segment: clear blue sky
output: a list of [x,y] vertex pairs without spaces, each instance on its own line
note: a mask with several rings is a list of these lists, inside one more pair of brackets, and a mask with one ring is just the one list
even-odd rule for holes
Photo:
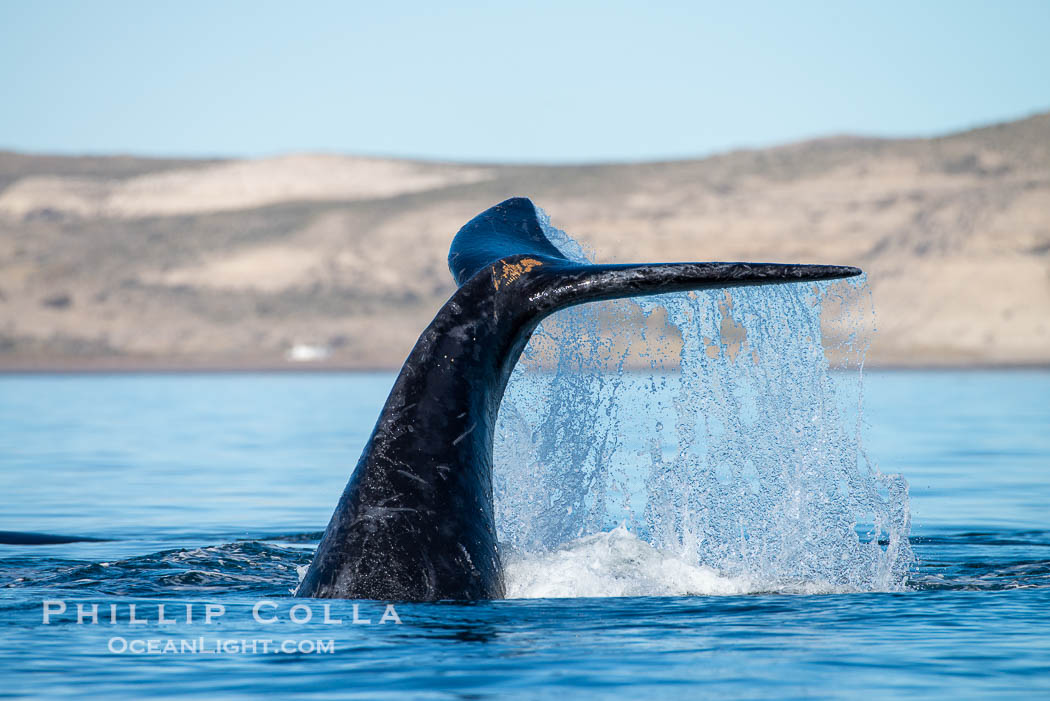
[[682,157],[842,132],[892,136],[933,134],[1050,110],[1050,0],[986,2],[525,2],[503,3],[415,2],[149,2],[0,0],[0,148],[45,152],[205,155],[259,155],[305,150],[489,161],[583,161]]

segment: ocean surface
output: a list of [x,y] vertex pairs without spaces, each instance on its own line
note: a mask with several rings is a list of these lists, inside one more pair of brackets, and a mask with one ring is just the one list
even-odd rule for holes
[[[856,420],[862,473],[871,477],[873,517],[850,516],[869,507],[830,511],[856,528],[823,543],[813,524],[795,532],[815,504],[789,513],[787,497],[755,502],[771,512],[726,536],[750,515],[713,499],[711,520],[701,497],[680,500],[681,484],[661,482],[661,467],[681,457],[681,435],[647,443],[648,425],[620,416],[616,479],[574,486],[590,517],[575,521],[528,513],[519,483],[547,484],[514,462],[517,449],[504,450],[500,510],[507,543],[508,600],[476,603],[318,602],[290,598],[392,384],[393,375],[339,373],[0,376],[0,529],[90,536],[106,540],[45,546],[0,546],[0,696],[138,698],[158,696],[369,698],[665,698],[1050,697],[1050,371],[865,372]],[[802,491],[852,494],[868,485],[810,469]],[[626,396],[660,391],[626,377]],[[710,485],[731,484],[751,468],[710,478]],[[533,496],[563,516],[574,510]],[[720,444],[718,455],[732,463],[734,453]],[[683,532],[706,534],[685,544]],[[776,450],[797,454],[799,443]],[[680,518],[691,507],[692,527]],[[526,407],[517,420],[534,421]]]

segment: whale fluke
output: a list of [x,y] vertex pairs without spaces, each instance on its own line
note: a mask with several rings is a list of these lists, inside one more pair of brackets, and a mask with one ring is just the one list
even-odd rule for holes
[[489,599],[503,597],[504,589],[492,504],[492,446],[497,413],[510,374],[534,329],[544,317],[567,307],[592,301],[701,289],[835,279],[860,275],[860,269],[842,266],[704,262],[696,263],[583,264],[570,260],[547,238],[531,200],[514,197],[479,214],[457,233],[450,249],[449,266],[458,288],[421,335],[404,364],[359,461],[337,505],[296,596],[420,601]]

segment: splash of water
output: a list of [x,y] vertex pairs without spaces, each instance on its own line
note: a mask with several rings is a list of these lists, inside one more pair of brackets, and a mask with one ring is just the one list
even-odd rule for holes
[[[903,587],[913,557],[908,540],[910,521],[907,483],[898,476],[881,474],[862,449],[862,367],[872,320],[870,294],[862,283],[844,281],[814,285],[787,285],[669,295],[574,307],[547,320],[534,335],[511,379],[497,425],[494,482],[499,539],[508,551],[508,585],[519,596],[678,592],[895,590]],[[579,245],[548,224],[548,235],[573,258],[587,259]],[[639,570],[634,579],[624,578],[624,552]],[[626,530],[613,536],[613,529],[622,522]]]

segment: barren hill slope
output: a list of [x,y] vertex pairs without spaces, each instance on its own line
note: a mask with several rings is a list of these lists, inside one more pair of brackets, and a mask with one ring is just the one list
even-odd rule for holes
[[868,272],[880,328],[868,362],[884,365],[1050,364],[1050,113],[1019,121],[928,140],[828,139],[686,161],[586,166],[467,165],[306,154],[256,160],[158,160],[123,157],[76,158],[0,153],[0,367],[277,367],[297,344],[324,346],[332,352],[326,363],[343,367],[397,367],[424,324],[453,289],[444,260],[452,234],[475,213],[511,195],[530,195],[562,227],[608,260],[752,260],[856,264]]

